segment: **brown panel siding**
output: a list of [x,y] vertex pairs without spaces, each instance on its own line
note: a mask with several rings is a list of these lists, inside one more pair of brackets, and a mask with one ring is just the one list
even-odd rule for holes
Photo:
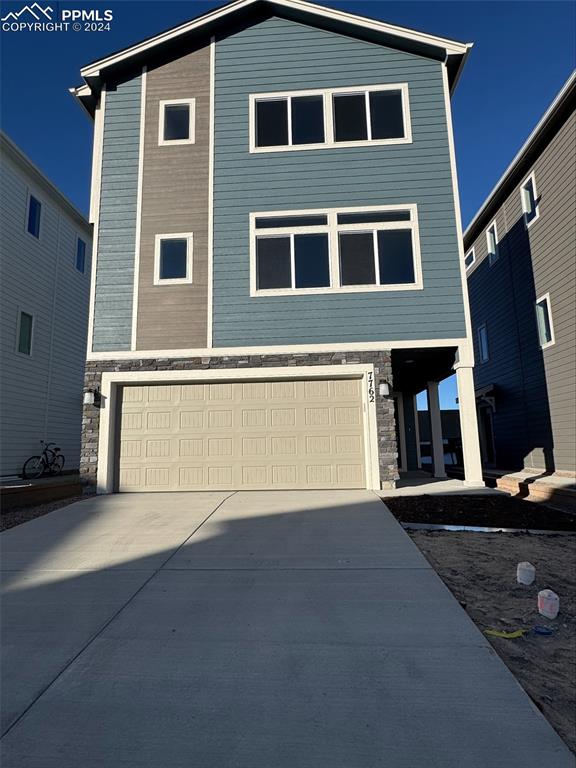
[[[210,66],[210,49],[207,45],[177,59],[149,69],[147,76],[143,170],[143,182],[137,331],[137,350],[158,349],[199,348],[207,346],[207,271],[208,249],[209,160]],[[194,232],[193,284],[157,286],[153,283],[155,234]],[[195,145],[158,146],[159,102],[164,99],[196,98],[196,118]]]

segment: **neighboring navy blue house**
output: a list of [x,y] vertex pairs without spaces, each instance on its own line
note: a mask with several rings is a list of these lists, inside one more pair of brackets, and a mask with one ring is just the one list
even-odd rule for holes
[[100,492],[248,488],[378,488],[394,486],[399,471],[418,468],[415,394],[428,388],[435,475],[445,476],[437,383],[456,370],[466,481],[482,483],[473,382],[473,345],[464,269],[450,99],[471,46],[296,0],[238,0],[183,25],[83,68],[85,84],[72,91],[96,122],[91,213],[96,231],[86,388],[102,391],[102,407],[86,406],[83,457],[84,480]]

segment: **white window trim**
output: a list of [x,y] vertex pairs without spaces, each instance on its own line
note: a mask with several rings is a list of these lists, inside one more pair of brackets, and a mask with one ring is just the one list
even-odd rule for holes
[[[24,230],[28,237],[32,238],[33,241],[38,243],[42,240],[43,224],[43,218],[45,214],[46,208],[44,199],[35,191],[29,188],[27,189],[26,206],[24,225]],[[31,198],[34,197],[39,202],[41,207],[38,238],[29,231],[28,226]]]
[[[178,233],[156,234],[155,239],[154,266],[154,285],[161,286],[183,284],[191,284],[193,281],[193,233]],[[160,263],[161,241],[170,239],[185,239],[187,243],[186,277],[180,278],[160,279]]]
[[[301,210],[253,212],[250,215],[250,296],[255,297],[334,293],[364,293],[378,291],[393,291],[422,290],[423,286],[417,204],[396,204],[389,205],[307,209]],[[340,274],[338,236],[339,232],[359,231],[368,232],[394,229],[410,229],[412,233],[412,242],[415,282],[407,284],[381,285],[340,285]],[[256,236],[286,236],[298,234],[320,234],[328,234],[329,259],[331,286],[306,288],[257,289],[256,250]],[[256,229],[256,219],[268,217],[299,216],[304,215],[327,215],[329,224],[316,226]],[[364,223],[358,224],[337,224],[337,214],[348,213],[362,213],[396,211],[410,211],[410,221]],[[294,270],[292,264],[292,281],[294,281]],[[378,277],[378,264],[375,272]],[[293,249],[291,244],[291,254],[293,258]],[[377,250],[374,255],[377,261]]]
[[[539,345],[541,349],[547,349],[555,344],[555,337],[550,294],[548,291],[547,293],[538,298],[535,303],[535,309],[537,326],[537,330],[539,341]],[[540,339],[538,327],[538,322],[537,307],[542,301],[546,301],[548,312],[548,317],[550,328],[551,337],[550,341],[543,343],[545,344],[540,343]]]
[[[476,261],[475,249],[473,246],[465,255],[465,257],[464,262],[466,270],[468,270],[474,265]],[[466,261],[470,255],[472,255],[472,259],[470,263],[471,264],[466,264]]]
[[[477,329],[478,350],[479,354],[479,361],[481,364],[489,361],[490,357],[489,344],[487,327],[486,323],[482,323]],[[485,343],[486,351],[486,356],[484,357],[482,356],[483,348],[481,338],[481,332],[484,331],[485,333],[486,345]]]
[[[159,100],[159,107],[158,146],[168,146],[187,145],[195,143],[195,98],[181,98],[182,99]],[[164,140],[164,134],[165,108],[168,106],[175,106],[178,105],[189,105],[189,139]]]
[[[314,149],[330,149],[346,147],[358,147],[403,144],[412,143],[412,132],[411,127],[408,83],[385,84],[364,86],[354,86],[324,89],[274,92],[250,94],[249,99],[249,153],[264,153],[294,151]],[[369,96],[370,91],[400,90],[401,94],[405,136],[401,138],[336,142],[334,138],[332,99],[333,94],[351,94],[365,93],[366,102],[368,135],[372,134],[369,113]],[[322,96],[323,100],[325,142],[321,143],[262,147],[256,146],[256,101],[288,99],[288,139],[292,142],[291,117],[291,108],[290,103],[291,97],[300,97],[303,96]]]
[[[520,195],[524,221],[526,228],[530,228],[539,217],[540,215],[540,207],[538,201],[538,196],[535,176],[535,172],[533,170],[523,182],[520,187]],[[530,181],[533,187],[535,206],[535,216],[529,223],[527,220],[528,211],[526,209],[526,194],[525,187]]]
[[[496,220],[493,220],[487,228],[486,231],[486,241],[487,251],[489,266],[491,266],[497,262],[500,256],[499,251],[499,240],[497,227]],[[489,234],[491,229],[494,230],[495,252],[491,254],[490,247],[490,239]]]
[[[87,263],[88,245],[86,241],[80,235],[76,235],[76,246],[74,256],[74,265],[75,269],[79,274],[84,275],[86,274]],[[78,267],[78,244],[81,240],[84,244],[84,269],[80,270]]]
[[[35,317],[32,312],[19,306],[17,308],[17,322],[15,346],[15,352],[20,356],[28,359],[33,356],[34,346],[35,324]],[[21,324],[21,317],[24,312],[32,318],[32,322],[30,346],[30,352],[29,354],[19,351],[19,344]]]

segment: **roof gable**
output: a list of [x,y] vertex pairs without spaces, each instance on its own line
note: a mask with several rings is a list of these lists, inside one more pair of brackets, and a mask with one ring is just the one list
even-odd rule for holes
[[86,84],[70,90],[92,115],[102,86],[108,76],[123,69],[144,64],[149,56],[185,42],[220,34],[233,32],[234,25],[256,23],[270,16],[276,16],[405,51],[446,62],[451,88],[455,86],[471,44],[451,40],[311,3],[306,0],[234,0],[228,4],[189,21],[87,65],[80,70]]

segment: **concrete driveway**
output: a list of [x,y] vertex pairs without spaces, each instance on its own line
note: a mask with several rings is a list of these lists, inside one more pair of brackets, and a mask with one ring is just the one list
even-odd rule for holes
[[3,768],[192,768],[399,768],[574,767],[573,757],[378,498],[369,492],[245,492],[241,493],[145,494],[102,497],[77,503],[2,534],[3,602]]

